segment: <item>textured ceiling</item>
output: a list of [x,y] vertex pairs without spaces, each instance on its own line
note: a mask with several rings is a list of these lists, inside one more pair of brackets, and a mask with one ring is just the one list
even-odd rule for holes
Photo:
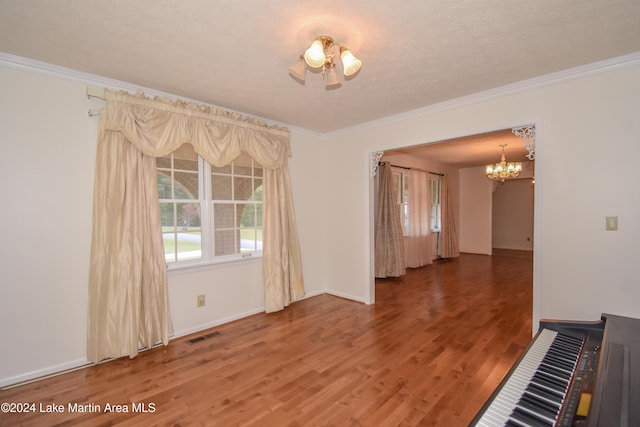
[[[451,0],[443,1],[333,0],[252,0],[234,1],[192,0],[0,0],[0,51],[114,79],[321,133],[329,132],[550,73],[640,51],[640,0]],[[325,90],[320,74],[308,73],[305,86],[289,76],[287,70],[316,35],[327,34],[349,47],[363,62],[361,71],[338,89]]]

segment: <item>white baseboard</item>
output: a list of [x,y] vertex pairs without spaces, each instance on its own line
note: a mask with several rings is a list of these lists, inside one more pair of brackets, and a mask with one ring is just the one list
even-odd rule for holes
[[[32,381],[38,380],[94,365],[86,359],[81,358],[61,364],[10,377],[0,378],[0,388],[8,388],[25,384]],[[178,338],[208,329],[227,323],[261,313],[266,310],[263,306],[258,308],[203,324],[175,331],[171,337],[172,340]],[[364,299],[340,292],[325,289],[305,294],[304,299],[311,298],[325,293],[346,299],[364,303]]]
[[364,298],[358,297],[348,294],[328,289],[325,289],[324,293],[342,298],[366,304],[366,302]]
[[198,325],[188,328],[177,331],[174,331],[174,333],[171,337],[171,339],[175,339],[184,336],[199,332],[208,329],[237,320],[257,314],[262,313],[266,310],[263,306],[255,309],[223,318],[210,322]]
[[321,295],[325,294],[326,292],[326,290],[320,290],[318,291],[313,292],[309,293],[306,293],[304,297],[301,299],[306,299]]
[[[265,312],[265,307],[261,307],[234,315],[203,324],[198,325],[177,331],[176,330],[170,339],[173,339],[199,332],[208,329],[237,320],[261,313]],[[301,299],[305,299],[325,294],[326,290],[322,290],[304,294],[306,295]]]
[[61,364],[18,375],[17,376],[2,378],[0,380],[0,386],[2,389],[11,388],[7,386],[19,386],[30,382],[34,380],[38,380],[63,373],[83,368],[93,364],[86,359],[81,358]]

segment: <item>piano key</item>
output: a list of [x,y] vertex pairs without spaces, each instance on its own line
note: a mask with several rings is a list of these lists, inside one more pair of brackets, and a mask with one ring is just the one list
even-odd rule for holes
[[572,343],[577,346],[581,347],[583,344],[583,338],[575,337],[570,335],[564,334],[560,335],[559,336],[559,340],[563,342]]
[[575,359],[576,355],[573,355],[573,357],[564,356],[560,356],[556,353],[550,352],[544,359],[545,363],[555,366],[560,370],[565,370],[563,371],[571,372],[575,363]]
[[525,393],[520,400],[516,406],[523,408],[528,408],[534,411],[552,419],[555,419],[559,411],[559,406],[550,404],[545,401],[525,392]]
[[526,425],[532,427],[546,427],[553,426],[554,422],[550,421],[544,420],[534,415],[524,411],[518,408],[516,408],[509,418],[515,421],[522,421]]
[[550,352],[543,360],[548,363],[557,367],[560,369],[572,371],[573,367],[575,363],[575,359],[576,355],[571,356],[573,357],[564,356],[560,356],[554,352]]
[[556,378],[552,376],[547,376],[543,371],[539,371],[535,373],[530,382],[532,384],[534,384],[546,389],[550,392],[553,392],[561,396],[563,395],[563,390],[567,387],[568,383],[567,382],[563,382]]
[[557,378],[562,379],[566,381],[568,381],[571,375],[571,373],[558,369],[552,365],[548,364],[549,363],[542,362],[539,367],[539,370]]
[[582,340],[548,330],[543,328],[495,397],[491,405],[479,420],[477,425],[490,426],[502,425],[543,426],[553,425],[562,405],[563,399],[566,394],[582,348]]
[[534,383],[531,383],[526,387],[526,391],[528,391],[542,399],[545,399],[558,405],[558,407],[561,403],[564,396],[556,391],[551,391]]
[[510,414],[529,383],[533,375],[552,343],[557,334],[556,332],[546,329],[542,329],[510,376],[508,380],[496,396],[492,404],[478,421],[477,425],[490,427],[498,425],[505,425],[509,419]]

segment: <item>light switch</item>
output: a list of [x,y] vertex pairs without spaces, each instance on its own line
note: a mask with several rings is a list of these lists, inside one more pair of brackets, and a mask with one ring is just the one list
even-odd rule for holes
[[618,231],[618,216],[607,216],[606,219],[606,231]]

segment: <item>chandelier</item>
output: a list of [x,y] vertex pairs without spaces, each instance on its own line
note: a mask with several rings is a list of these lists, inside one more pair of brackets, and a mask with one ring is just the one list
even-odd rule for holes
[[511,162],[507,163],[505,159],[504,148],[507,144],[502,144],[502,153],[500,162],[495,164],[487,165],[486,168],[486,174],[488,179],[493,180],[500,181],[504,183],[506,179],[512,179],[518,177],[522,171],[522,162]]
[[308,67],[315,69],[320,69],[325,80],[325,88],[329,88],[341,85],[334,59],[338,52],[342,66],[344,75],[348,77],[357,73],[361,66],[361,61],[355,57],[351,51],[341,44],[336,42],[330,36],[318,36],[314,40],[309,48],[302,54],[297,62],[289,68],[289,73],[295,78],[303,82],[305,81],[305,75]]

